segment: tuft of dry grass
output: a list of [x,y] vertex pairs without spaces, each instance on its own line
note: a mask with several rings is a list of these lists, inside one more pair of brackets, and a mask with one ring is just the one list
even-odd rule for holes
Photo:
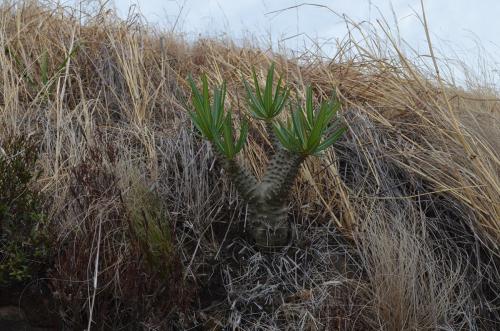
[[[121,21],[107,8],[79,10],[29,1],[0,4],[0,143],[10,135],[39,133],[41,155],[37,166],[43,171],[37,184],[50,199],[45,203],[58,251],[49,279],[67,325],[103,329],[131,325],[145,329],[186,328],[219,329],[226,327],[247,330],[299,329],[308,330],[495,329],[499,324],[500,160],[498,155],[500,119],[498,91],[490,87],[467,89],[455,86],[400,50],[385,25],[381,25],[384,36],[346,19],[352,33],[338,43],[338,53],[330,59],[313,53],[295,57],[252,46],[239,46],[227,40],[201,39],[190,44],[180,36],[153,30],[134,17]],[[254,67],[261,78],[272,61],[292,89],[292,100],[301,99],[309,82],[320,99],[336,91],[343,104],[342,114],[349,126],[348,134],[322,157],[306,161],[294,189],[290,219],[297,231],[297,240],[285,250],[269,256],[258,252],[243,239],[245,208],[220,169],[208,144],[194,134],[186,112],[189,108],[188,74],[206,73],[210,83],[227,81],[228,101],[237,117],[244,116],[245,94],[241,77],[249,79]],[[160,199],[173,247],[168,282],[145,262],[146,253],[131,228],[127,201],[137,203],[151,192]],[[251,122],[249,143],[241,156],[251,170],[261,177],[270,145],[259,122]]]
[[[404,206],[396,205],[395,215],[387,214],[387,209],[374,207],[369,213],[371,216],[363,231],[356,240],[359,246],[362,263],[366,269],[370,293],[373,297],[373,308],[377,317],[384,329],[395,330],[471,329],[466,320],[459,318],[462,314],[468,318],[471,313],[467,305],[471,289],[462,287],[466,282],[464,268],[467,262],[461,260],[463,256],[453,256],[430,239],[424,215],[406,210]],[[413,221],[410,225],[408,220]]]

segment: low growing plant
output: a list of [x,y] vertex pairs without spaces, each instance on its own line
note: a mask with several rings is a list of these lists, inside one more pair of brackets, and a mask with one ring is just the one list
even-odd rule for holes
[[206,76],[201,76],[202,86],[200,91],[191,77],[188,77],[192,92],[192,102],[194,110],[190,114],[193,124],[205,139],[209,140],[215,148],[215,153],[241,196],[248,203],[249,219],[249,233],[259,247],[270,248],[286,245],[291,239],[291,229],[288,219],[288,207],[291,188],[298,174],[302,163],[309,155],[319,155],[337,141],[347,129],[338,122],[337,114],[340,104],[336,96],[315,108],[312,87],[307,87],[305,106],[298,105],[286,122],[276,119],[288,103],[290,89],[282,86],[282,79],[273,87],[274,64],[268,71],[265,85],[262,90],[254,70],[253,74],[254,86],[245,81],[245,86],[248,98],[249,112],[252,117],[265,122],[268,135],[273,145],[274,151],[264,176],[260,181],[235,159],[246,143],[248,132],[248,122],[244,119],[240,124],[239,137],[235,139],[231,111],[225,111],[225,100],[226,88],[225,83],[215,89],[211,98]]
[[161,204],[161,199],[136,177],[131,174],[130,186],[127,193],[124,198],[124,204],[129,220],[129,230],[143,253],[150,268],[154,269],[163,277],[167,278],[171,276],[172,262],[176,257],[174,245],[169,222],[166,211]]
[[0,285],[6,285],[29,280],[43,265],[47,254],[46,235],[44,224],[46,218],[42,210],[41,195],[32,185],[37,176],[35,166],[38,156],[38,150],[33,139],[20,136],[7,140],[0,151]]
[[[64,224],[80,222],[78,227],[74,227],[62,238],[53,268],[48,275],[52,292],[57,294],[57,305],[66,329],[73,330],[91,329],[100,330],[142,330],[148,322],[159,320],[169,324],[177,313],[185,311],[189,305],[196,290],[184,280],[181,259],[175,247],[170,222],[158,196],[145,183],[134,166],[122,162],[118,148],[112,143],[103,140],[101,135],[96,135],[97,145],[89,145],[81,160],[73,169],[69,178],[68,187],[71,198],[66,208],[57,215]],[[95,290],[95,306],[89,298],[93,296]]]

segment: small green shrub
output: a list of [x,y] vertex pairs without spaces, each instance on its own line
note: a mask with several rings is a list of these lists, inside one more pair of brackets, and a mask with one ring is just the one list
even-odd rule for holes
[[[175,240],[166,211],[162,207],[160,198],[150,189],[134,166],[122,163],[118,150],[113,143],[102,140],[101,136],[96,136],[98,144],[88,146],[81,161],[73,169],[68,181],[71,198],[67,206],[56,215],[64,224],[80,223],[71,229],[59,244],[59,250],[53,267],[48,276],[51,290],[57,294],[56,303],[67,330],[87,329],[91,318],[91,330],[142,330],[146,323],[171,323],[180,312],[184,312],[190,305],[196,289],[184,279],[185,270],[181,258],[174,244]],[[95,290],[95,306],[89,298],[89,290]]]
[[166,211],[162,206],[159,197],[153,192],[137,177],[132,179],[127,192],[124,197],[125,207],[129,220],[130,231],[140,248],[145,257],[149,267],[154,269],[163,277],[167,278],[171,273],[171,263],[175,254],[170,227]]
[[47,255],[46,236],[44,225],[46,218],[42,210],[40,193],[31,186],[38,175],[35,171],[35,166],[38,156],[38,150],[33,138],[20,136],[8,139],[0,151],[0,286],[16,282],[23,282],[29,280],[35,273],[39,271]]

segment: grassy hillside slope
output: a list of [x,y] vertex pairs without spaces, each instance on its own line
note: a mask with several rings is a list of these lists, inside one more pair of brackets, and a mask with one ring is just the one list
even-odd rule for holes
[[[0,288],[5,294],[12,286],[43,286],[51,309],[68,329],[190,329],[216,330],[227,326],[244,330],[336,330],[491,330],[500,326],[500,114],[498,92],[492,88],[458,88],[404,55],[387,37],[362,30],[365,40],[343,39],[333,59],[314,54],[293,57],[256,47],[237,45],[228,40],[201,39],[189,44],[181,36],[155,31],[136,19],[118,20],[112,11],[102,9],[84,13],[61,7],[51,9],[33,1],[13,3],[4,2],[0,7],[0,142],[7,158],[21,151],[6,148],[7,142],[24,136],[35,140],[38,156],[32,187],[43,196],[44,221],[34,230],[47,232],[48,249],[43,258],[22,258],[20,264],[29,266],[31,282],[13,282]],[[250,79],[253,67],[262,80],[272,61],[292,91],[292,100],[304,99],[305,86],[311,83],[318,98],[328,98],[335,90],[342,103],[342,116],[350,129],[323,157],[308,158],[294,187],[290,218],[297,230],[297,238],[287,249],[271,254],[260,252],[242,235],[246,209],[215,159],[211,146],[197,135],[189,119],[190,91],[186,78],[206,73],[212,86],[227,81],[228,101],[235,118],[245,116],[246,97],[242,78]],[[239,157],[258,176],[262,176],[270,146],[261,123],[251,120],[248,146]],[[6,249],[10,237],[2,219],[2,262],[13,252]]]

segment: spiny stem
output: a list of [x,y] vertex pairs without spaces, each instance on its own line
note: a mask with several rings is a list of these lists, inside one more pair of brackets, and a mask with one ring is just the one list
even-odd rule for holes
[[241,165],[234,159],[229,159],[224,156],[218,151],[214,150],[215,155],[220,162],[238,191],[242,198],[248,201],[252,200],[254,191],[258,184],[257,179],[251,174],[247,168]]
[[294,182],[300,168],[300,165],[304,159],[302,155],[290,152],[284,149],[280,149],[272,158],[267,169],[264,177],[260,185],[259,193],[264,195],[264,198],[272,201],[276,201],[277,204],[285,203],[288,198],[290,190]]
[[277,153],[279,150],[283,149],[283,148],[279,140],[275,134],[274,131],[273,127],[272,122],[269,121],[265,123],[266,132],[268,136],[274,151],[275,152],[271,154],[273,154]]

